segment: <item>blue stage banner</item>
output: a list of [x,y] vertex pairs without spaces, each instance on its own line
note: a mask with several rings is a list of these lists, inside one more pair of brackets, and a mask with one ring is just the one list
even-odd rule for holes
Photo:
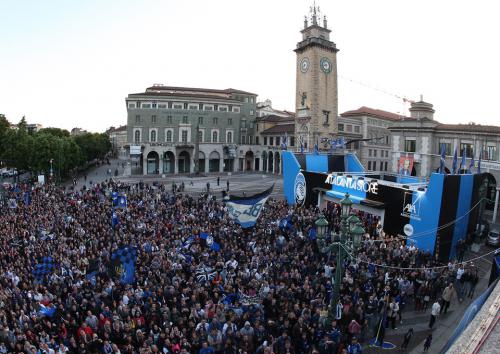
[[122,284],[130,284],[134,283],[135,277],[135,266],[137,258],[137,251],[135,247],[123,247],[113,252],[111,257],[110,272],[112,277],[117,278],[121,281]]
[[489,286],[487,290],[483,292],[480,296],[471,303],[465,312],[460,322],[452,335],[449,339],[445,347],[442,352],[447,352],[456,340],[462,333],[472,321],[480,310],[485,301],[487,300],[492,291],[495,287],[498,281],[496,281]]
[[233,196],[232,194],[226,204],[228,210],[229,216],[242,226],[242,228],[248,228],[254,226],[261,212],[263,207],[270,195],[274,187],[274,183],[270,188],[263,192],[252,196],[245,197]]

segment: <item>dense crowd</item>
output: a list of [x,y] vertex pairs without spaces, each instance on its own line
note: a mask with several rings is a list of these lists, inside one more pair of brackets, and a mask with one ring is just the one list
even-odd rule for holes
[[[71,191],[50,186],[36,187],[25,185],[9,191],[7,198],[16,200],[16,208],[11,204],[2,206],[0,218],[0,353],[297,353],[361,353],[363,343],[403,320],[404,308],[411,303],[418,310],[425,310],[431,300],[438,299],[449,282],[457,284],[461,292],[471,294],[474,290],[474,270],[457,270],[453,264],[437,270],[406,270],[397,268],[422,268],[437,265],[430,254],[421,252],[405,240],[383,234],[376,217],[360,214],[366,234],[356,258],[344,261],[345,275],[341,282],[341,309],[328,316],[328,306],[332,293],[332,277],[335,273],[335,255],[320,253],[312,230],[320,212],[324,213],[332,233],[340,231],[339,205],[330,204],[323,212],[314,207],[293,208],[282,201],[269,199],[255,227],[244,230],[229,217],[224,204],[207,195],[197,198],[173,192],[168,187],[143,185],[120,186],[109,182]],[[111,255],[123,246],[137,249],[133,284],[122,284],[109,269]],[[117,212],[118,223],[112,231],[111,190],[127,194],[128,208]],[[54,260],[54,268],[41,278],[33,272],[39,263],[48,257]],[[221,250],[212,249],[201,234],[211,235]],[[22,194],[30,190],[30,201],[23,201]],[[286,228],[279,222],[288,217],[289,222]],[[96,270],[95,277],[88,277],[91,270]],[[56,309],[48,314],[47,308]]]

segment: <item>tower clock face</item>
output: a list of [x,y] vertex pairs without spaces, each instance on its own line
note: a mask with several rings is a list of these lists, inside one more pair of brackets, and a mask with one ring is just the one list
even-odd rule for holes
[[304,57],[300,62],[300,69],[302,73],[306,73],[308,71],[309,65],[309,59],[306,57]]
[[325,58],[321,58],[320,63],[321,70],[325,73],[328,74],[332,71],[332,65],[331,61],[327,58],[323,57]]

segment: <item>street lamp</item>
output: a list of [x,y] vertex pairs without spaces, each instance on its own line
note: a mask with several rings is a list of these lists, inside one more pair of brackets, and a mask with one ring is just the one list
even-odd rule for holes
[[360,219],[355,215],[351,213],[353,203],[347,192],[345,196],[340,202],[342,211],[341,218],[340,238],[337,237],[329,242],[329,245],[325,244],[324,236],[327,230],[328,224],[323,215],[320,215],[317,221],[315,222],[318,236],[317,241],[318,247],[321,253],[330,253],[336,251],[337,260],[336,265],[336,270],[334,278],[332,276],[332,283],[334,287],[328,310],[328,315],[330,320],[334,319],[335,310],[340,298],[340,288],[343,276],[343,272],[342,261],[346,258],[348,250],[352,255],[361,245],[362,237],[365,231],[361,225]]

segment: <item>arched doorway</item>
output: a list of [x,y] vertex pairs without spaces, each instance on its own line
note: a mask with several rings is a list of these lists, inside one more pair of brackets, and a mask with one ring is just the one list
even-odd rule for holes
[[262,161],[263,171],[266,172],[267,172],[267,154],[266,152],[262,152],[261,157],[262,155]]
[[159,172],[159,156],[157,152],[156,151],[152,151],[148,153],[147,158],[147,174],[158,174]]
[[166,151],[163,155],[163,173],[170,174],[174,173],[175,171],[175,157],[174,153],[170,151]]
[[268,172],[273,172],[273,164],[274,166],[273,162],[274,160],[273,153],[270,151],[268,155]]
[[204,152],[200,151],[198,153],[198,172],[201,173],[205,173],[205,171],[206,161]]
[[251,171],[253,170],[254,154],[252,151],[247,151],[245,155],[245,171]]
[[280,172],[280,156],[279,152],[275,152],[275,156],[274,171],[277,174],[281,173]]
[[186,151],[181,151],[183,152],[179,153],[178,160],[178,172],[181,173],[190,173],[190,154]]
[[220,156],[218,152],[216,151],[212,151],[209,156],[209,172],[219,172],[220,170]]

